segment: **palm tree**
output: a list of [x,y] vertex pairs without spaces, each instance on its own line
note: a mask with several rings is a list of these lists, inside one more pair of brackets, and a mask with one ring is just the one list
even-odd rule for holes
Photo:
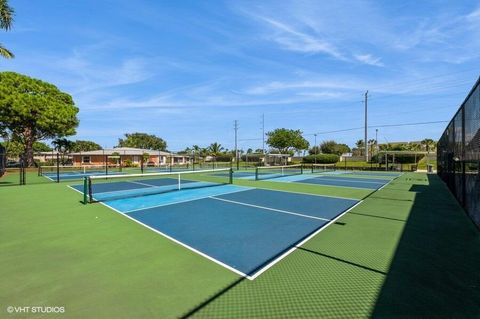
[[435,149],[436,143],[434,140],[426,138],[420,142],[424,147],[427,152],[433,151]]
[[375,150],[376,142],[376,140],[374,139],[370,139],[369,141],[368,139],[369,151],[369,158],[371,159]]
[[[3,29],[7,31],[11,29],[11,27],[13,20],[13,15],[14,11],[8,4],[8,0],[0,0],[0,29]],[[6,58],[13,58],[14,54],[0,44],[0,55]]]
[[421,145],[415,142],[410,142],[409,145],[409,150],[414,151],[419,151],[421,149]]
[[209,154],[215,158],[219,155],[220,155],[224,148],[219,143],[215,142],[216,143],[212,143],[208,148]]
[[52,145],[54,145],[54,149],[59,153],[61,154],[61,164],[64,165],[66,164],[65,157],[65,155],[71,151],[74,145],[74,142],[69,140],[65,138],[59,138],[53,141],[52,140]]
[[365,148],[365,145],[364,140],[358,140],[355,144],[360,154],[360,156],[362,156]]

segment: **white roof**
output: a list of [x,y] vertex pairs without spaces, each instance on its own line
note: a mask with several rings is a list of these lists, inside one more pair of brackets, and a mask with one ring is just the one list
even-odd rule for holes
[[142,154],[147,153],[150,155],[174,156],[178,156],[168,152],[155,150],[135,148],[125,147],[116,147],[118,148],[105,149],[101,150],[89,151],[72,153],[69,155],[111,155],[114,153],[118,153],[121,155],[144,155]]

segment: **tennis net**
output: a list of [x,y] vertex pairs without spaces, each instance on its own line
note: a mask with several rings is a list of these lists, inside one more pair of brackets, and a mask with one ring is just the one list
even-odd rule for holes
[[321,173],[332,172],[336,170],[336,165],[334,164],[311,164],[311,173]]
[[137,174],[111,175],[87,176],[84,180],[84,203],[103,202],[113,200],[126,198],[160,194],[187,189],[201,188],[229,184],[233,183],[233,175],[231,169],[219,169],[215,170],[190,171],[180,172],[151,173]]
[[143,172],[153,173],[154,172],[173,172],[190,171],[195,170],[194,166],[190,164],[174,164],[172,165],[149,166],[143,166]]
[[295,164],[297,165],[274,166],[265,166],[257,167],[255,173],[255,180],[260,180],[276,178],[285,176],[294,175],[298,175],[303,174],[303,164]]
[[64,165],[58,166],[55,165],[51,166],[38,166],[38,176],[45,176],[50,177],[54,176],[58,173],[62,175],[66,174],[69,175],[77,174],[81,175],[92,174],[109,174],[109,172],[120,172],[120,166],[116,165],[93,165],[71,166],[73,165],[67,166],[62,166]]

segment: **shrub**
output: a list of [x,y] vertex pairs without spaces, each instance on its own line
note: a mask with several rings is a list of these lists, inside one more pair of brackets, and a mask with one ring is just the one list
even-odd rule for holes
[[219,162],[231,162],[233,157],[232,155],[226,154],[224,155],[219,155],[214,158],[214,161]]
[[122,162],[124,163],[122,163],[124,167],[134,167],[132,160],[128,159],[127,159]]
[[328,164],[337,163],[339,160],[339,156],[335,154],[319,154],[317,155],[309,155],[304,157],[303,159],[303,163],[313,163]]
[[241,160],[245,162],[261,162],[262,160],[265,156],[262,154],[245,154],[241,156]]
[[[395,163],[406,164],[411,163],[415,163],[415,159],[417,160],[417,164],[423,157],[424,159],[424,154],[417,154],[416,156],[413,154],[396,154],[395,157]],[[374,155],[372,158],[372,162],[378,162],[384,164],[385,162],[385,157],[384,153],[379,155]],[[393,159],[393,155],[389,154],[388,159],[389,163],[392,163]]]

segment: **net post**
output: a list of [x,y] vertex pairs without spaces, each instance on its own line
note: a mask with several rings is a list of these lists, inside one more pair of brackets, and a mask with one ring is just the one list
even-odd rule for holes
[[56,158],[56,182],[59,183],[60,179],[60,169],[59,165],[60,163],[59,154],[57,151]]
[[105,155],[105,175],[108,175],[108,155]]
[[233,184],[233,168],[230,168],[229,173],[229,184]]
[[255,180],[258,181],[259,174],[258,173],[258,167],[256,167],[255,170]]
[[41,165],[38,166],[38,172],[37,170],[38,176],[42,176],[42,174]]
[[88,202],[88,193],[89,195],[88,186],[88,177],[85,176],[84,178],[83,189],[83,203],[85,206]]
[[93,197],[92,182],[90,178],[91,177],[86,176],[85,178],[87,179],[88,197],[88,201],[91,203],[93,203],[94,199],[93,201]]
[[300,167],[301,171],[301,174],[303,174],[303,165],[302,163]]
[[22,156],[20,160],[19,175],[19,185],[23,185],[25,184],[24,181],[25,181],[24,176],[25,172],[24,167],[24,157]]

